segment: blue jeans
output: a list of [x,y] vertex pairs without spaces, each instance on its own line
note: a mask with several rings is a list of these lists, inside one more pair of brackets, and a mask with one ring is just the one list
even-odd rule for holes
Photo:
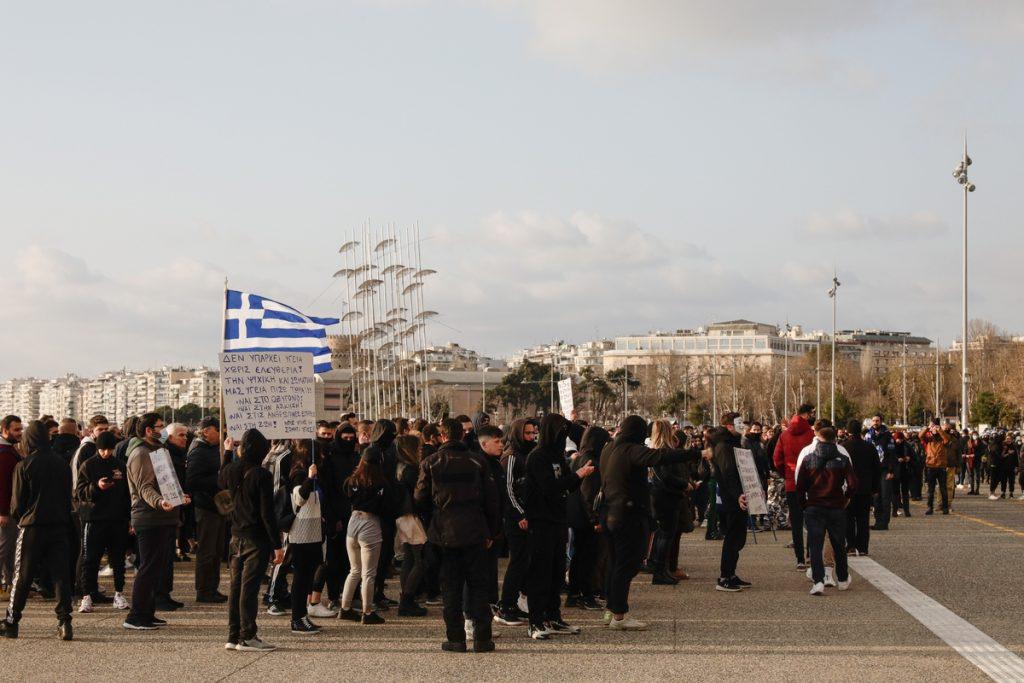
[[804,509],[804,523],[807,529],[807,540],[814,583],[823,582],[825,574],[823,557],[824,537],[827,530],[835,557],[835,576],[838,582],[848,580],[848,570],[846,540],[846,513],[844,509],[813,506]]

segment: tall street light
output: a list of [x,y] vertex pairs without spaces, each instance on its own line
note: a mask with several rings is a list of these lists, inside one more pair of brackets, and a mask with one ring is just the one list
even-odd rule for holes
[[832,322],[831,385],[831,394],[830,417],[831,422],[835,425],[835,411],[836,391],[835,386],[836,364],[836,331],[837,309],[837,294],[840,284],[835,273],[832,281],[833,285],[828,291],[828,295],[832,300],[832,307],[833,311]]
[[962,372],[961,425],[962,429],[967,429],[969,413],[968,406],[968,388],[969,384],[968,365],[968,194],[976,189],[975,185],[969,181],[967,167],[971,165],[972,161],[967,152],[966,134],[965,133],[962,159],[952,174],[963,189],[962,269]]

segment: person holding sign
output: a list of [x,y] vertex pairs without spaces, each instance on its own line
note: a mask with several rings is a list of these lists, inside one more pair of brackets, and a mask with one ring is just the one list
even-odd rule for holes
[[130,451],[127,464],[127,475],[131,500],[131,523],[135,530],[138,547],[138,566],[132,592],[131,609],[122,626],[127,630],[153,630],[167,623],[155,615],[155,596],[167,567],[173,540],[180,522],[179,506],[190,502],[189,496],[181,494],[181,489],[169,457],[154,459],[154,454],[161,450],[160,435],[165,423],[157,412],[143,414],[137,424],[136,436],[142,440]]
[[724,537],[720,565],[720,577],[715,587],[718,591],[735,592],[753,585],[736,576],[739,554],[746,542],[747,526],[747,498],[744,494],[734,451],[742,441],[735,424],[738,413],[728,412],[721,417],[720,426],[710,432],[709,438],[713,451],[712,457],[719,496],[722,502],[720,528]]

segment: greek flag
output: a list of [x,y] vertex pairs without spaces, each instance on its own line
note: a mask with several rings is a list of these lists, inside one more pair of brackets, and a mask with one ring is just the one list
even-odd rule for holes
[[326,340],[326,327],[341,322],[336,318],[321,318],[308,316],[285,304],[254,294],[227,289],[224,337],[224,351],[279,351],[308,352],[313,354],[314,373],[324,373],[332,370],[331,353]]

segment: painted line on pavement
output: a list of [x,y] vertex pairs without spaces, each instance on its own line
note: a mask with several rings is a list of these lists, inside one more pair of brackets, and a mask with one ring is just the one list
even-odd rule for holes
[[869,557],[849,557],[849,566],[966,659],[996,682],[1024,681],[1024,660],[1008,650],[983,632]]

